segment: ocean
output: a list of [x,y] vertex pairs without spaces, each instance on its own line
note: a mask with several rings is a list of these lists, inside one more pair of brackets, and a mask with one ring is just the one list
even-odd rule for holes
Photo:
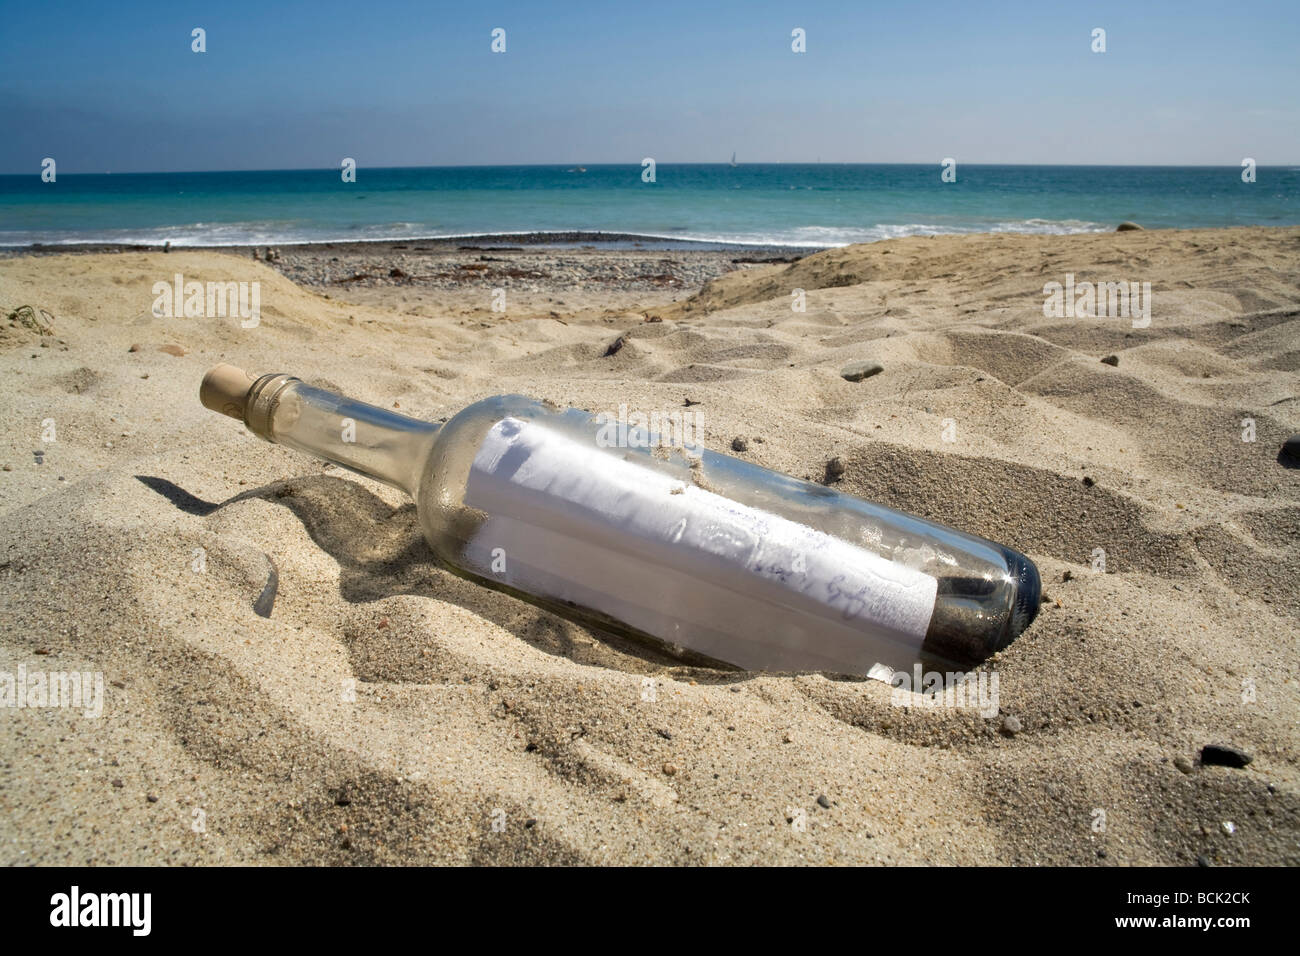
[[199,245],[242,245],[433,238],[530,233],[600,233],[641,236],[665,245],[694,242],[818,248],[911,235],[988,232],[1065,233],[1108,231],[1125,219],[1153,228],[1299,224],[1300,220],[1300,167],[1257,167],[1255,183],[1243,182],[1241,167],[1132,167],[957,165],[955,182],[942,182],[940,165],[780,164],[658,164],[653,183],[644,182],[641,165],[358,168],[355,182],[343,182],[340,170],[60,175],[49,184],[39,174],[0,176],[0,245],[93,243]]

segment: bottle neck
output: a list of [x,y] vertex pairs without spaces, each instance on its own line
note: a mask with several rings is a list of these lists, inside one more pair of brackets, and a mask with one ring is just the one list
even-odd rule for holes
[[328,460],[350,470],[398,488],[415,498],[426,459],[440,427],[305,384],[299,379],[283,374],[273,374],[260,377],[249,390],[244,417],[245,424],[258,437]]

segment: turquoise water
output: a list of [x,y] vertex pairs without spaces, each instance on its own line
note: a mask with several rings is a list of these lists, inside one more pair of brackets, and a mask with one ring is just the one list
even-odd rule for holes
[[559,166],[358,169],[356,183],[342,183],[339,170],[79,175],[59,175],[55,183],[43,183],[38,175],[0,176],[0,246],[86,242],[211,245],[424,238],[509,233],[581,231],[636,234],[664,239],[774,245],[831,246],[907,235],[978,232],[1066,233],[1111,230],[1119,221],[1134,220],[1149,228],[1299,224],[1300,220],[1300,167],[1259,167],[1256,183],[1242,183],[1240,167],[958,166],[956,183],[941,182],[939,165],[747,164],[738,165],[658,165],[654,184],[643,182],[640,165],[593,166],[585,170]]

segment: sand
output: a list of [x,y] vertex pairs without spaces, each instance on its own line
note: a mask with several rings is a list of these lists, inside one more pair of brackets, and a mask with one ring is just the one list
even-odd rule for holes
[[[917,238],[830,250],[790,263],[741,263],[703,288],[622,289],[615,281],[574,282],[574,264],[541,267],[500,314],[472,284],[295,285],[271,264],[211,251],[22,256],[0,261],[0,413],[0,671],[102,671],[106,696],[98,719],[67,708],[0,709],[0,861],[7,863],[1189,864],[1300,864],[1297,631],[1300,608],[1300,472],[1278,460],[1282,441],[1300,429],[1300,229],[1241,229],[1092,235]],[[705,444],[722,451],[745,438],[744,459],[818,481],[838,456],[841,489],[997,539],[1030,554],[1042,572],[1048,599],[1032,628],[985,666],[1000,679],[1000,714],[897,703],[884,683],[816,674],[770,675],[687,667],[655,650],[607,637],[448,574],[433,565],[401,493],[256,439],[197,403],[200,376],[217,362],[291,374],[404,413],[438,420],[491,393],[516,392],[592,410],[671,410],[696,401]],[[180,273],[188,280],[260,282],[262,322],[151,316],[152,285]],[[1151,282],[1151,325],[1135,329],[1127,318],[1045,317],[1043,285],[1075,280]],[[1253,757],[1244,769],[1200,764],[1202,746],[1228,743]],[[23,304],[49,311],[51,336],[3,318]],[[879,361],[884,371],[855,383],[840,374],[851,361]],[[274,567],[278,582],[269,618],[253,611]]]

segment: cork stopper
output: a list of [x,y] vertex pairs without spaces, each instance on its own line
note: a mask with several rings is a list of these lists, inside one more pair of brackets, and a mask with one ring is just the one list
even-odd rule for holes
[[207,372],[202,381],[199,392],[200,401],[207,408],[244,422],[248,396],[255,380],[242,369],[225,363],[217,365]]

